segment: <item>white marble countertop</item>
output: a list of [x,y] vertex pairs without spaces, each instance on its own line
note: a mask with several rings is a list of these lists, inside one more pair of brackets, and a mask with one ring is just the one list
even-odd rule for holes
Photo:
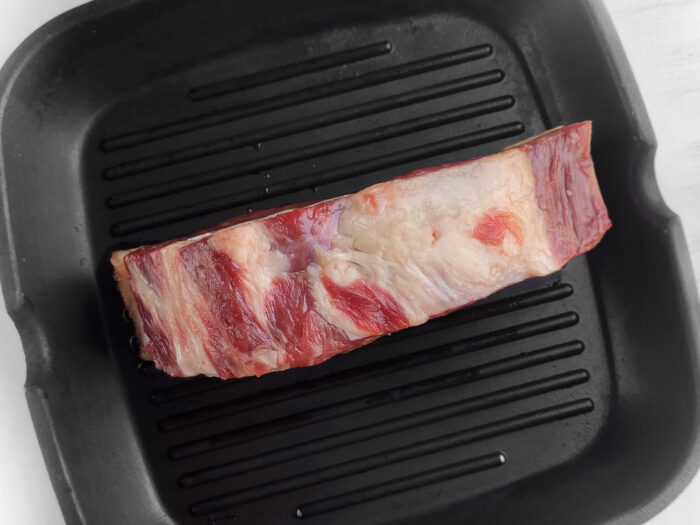
[[[643,96],[657,136],[656,172],[661,191],[668,205],[681,216],[691,254],[697,283],[700,273],[700,130],[700,0],[604,0],[617,29]],[[3,365],[0,369],[0,414],[7,423],[0,427],[0,503],[4,522],[16,525],[58,525],[63,523],[31,423],[23,389],[26,369],[18,335],[4,309],[0,308],[0,343],[2,347]],[[0,65],[29,33],[58,14],[83,2],[79,0],[6,0],[0,3]],[[700,523],[700,475],[666,510],[650,521],[649,525],[674,525]]]

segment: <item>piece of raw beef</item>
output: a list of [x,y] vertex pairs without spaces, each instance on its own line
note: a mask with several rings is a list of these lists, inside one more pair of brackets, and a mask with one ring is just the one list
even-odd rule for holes
[[611,225],[596,179],[590,153],[591,123],[585,122],[557,128],[494,155],[418,171],[343,197],[240,217],[192,237],[113,253],[112,260],[124,301],[135,324],[143,358],[153,360],[156,366],[172,376],[210,375],[225,378],[242,377],[315,364],[368,343],[381,336],[422,323],[473,302],[517,281],[554,272],[574,257],[594,247]]

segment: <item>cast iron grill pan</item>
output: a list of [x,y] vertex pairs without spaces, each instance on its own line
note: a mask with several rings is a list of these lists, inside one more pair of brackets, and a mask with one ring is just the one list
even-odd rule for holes
[[[93,7],[70,14],[96,47],[63,57],[62,76],[82,79],[88,106],[108,92],[75,140],[73,191],[79,192],[82,220],[74,229],[86,242],[78,263],[96,274],[94,293],[100,305],[93,329],[109,349],[102,373],[118,381],[112,397],[76,383],[73,396],[90,396],[101,406],[122,405],[124,430],[134,442],[125,446],[143,467],[134,472],[118,447],[110,450],[120,467],[102,477],[72,481],[69,472],[83,468],[70,452],[56,484],[93,484],[62,500],[68,520],[115,524],[124,519],[218,525],[233,523],[394,523],[443,521],[461,523],[563,523],[594,523],[621,514],[613,501],[589,508],[583,495],[603,489],[586,477],[600,475],[614,449],[606,443],[619,407],[621,377],[636,371],[615,369],[618,357],[639,350],[617,333],[635,331],[654,305],[629,305],[635,294],[610,275],[623,270],[616,258],[631,258],[614,239],[630,231],[653,237],[654,227],[637,222],[629,196],[636,181],[617,171],[635,150],[602,99],[617,96],[610,71],[589,89],[599,97],[565,89],[578,72],[561,67],[563,51],[538,32],[528,9],[518,11],[525,29],[516,26],[506,1],[494,9],[481,4],[379,2],[347,6],[309,2],[293,7],[270,1],[236,4],[149,1],[117,9]],[[586,118],[594,119],[594,159],[614,226],[600,247],[551,276],[522,283],[451,315],[388,337],[319,366],[230,381],[204,378],[173,379],[139,360],[133,328],[123,308],[107,260],[111,250],[181,236],[244,212],[346,194],[415,169],[492,153],[552,126]],[[572,31],[567,51],[590,70],[607,69],[604,60],[597,64],[596,15],[582,2],[566,2],[566,8],[549,16],[550,23],[587,26]],[[90,420],[75,407],[74,432],[86,427],[93,443],[118,423],[108,418]],[[125,484],[151,498],[145,508],[125,502]],[[677,314],[667,328],[682,340],[689,330]],[[693,381],[679,373],[667,388],[688,392]],[[89,462],[100,462],[105,447],[84,446]],[[74,362],[59,382],[91,371]],[[121,509],[115,514],[95,512],[110,497]],[[552,53],[534,58],[527,42],[536,42]],[[679,311],[681,294],[664,307]],[[54,429],[59,448],[68,435]],[[99,66],[94,62],[96,50],[106,53]],[[576,38],[589,45],[585,54]]]

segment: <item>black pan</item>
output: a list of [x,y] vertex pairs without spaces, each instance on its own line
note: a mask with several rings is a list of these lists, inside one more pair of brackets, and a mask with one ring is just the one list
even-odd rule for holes
[[[654,136],[610,21],[598,1],[421,1],[125,0],[93,2],[55,19],[26,40],[2,70],[0,100],[1,277],[6,304],[21,334],[28,362],[27,397],[55,488],[67,522],[104,524],[413,523],[526,524],[640,523],[667,505],[698,467],[698,302],[679,220],[661,201],[653,173]],[[226,382],[205,378],[171,379],[139,360],[107,258],[112,250],[187,234],[245,211],[348,193],[414,169],[490,153],[553,126],[585,119],[594,121],[593,158],[614,226],[599,246],[555,275],[519,284],[480,303],[315,367]]]

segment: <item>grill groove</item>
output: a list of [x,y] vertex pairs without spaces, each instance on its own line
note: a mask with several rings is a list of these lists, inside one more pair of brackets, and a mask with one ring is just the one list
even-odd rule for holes
[[458,93],[498,83],[505,77],[502,70],[492,70],[423,88],[384,97],[371,101],[345,107],[328,112],[287,122],[270,128],[261,129],[214,141],[203,143],[132,161],[108,168],[104,172],[105,179],[112,180],[204,157],[254,144],[285,137],[298,133],[351,120]]
[[190,508],[191,515],[200,516],[248,502],[342,478],[359,473],[363,473],[402,461],[415,458],[489,438],[589,412],[595,407],[591,399],[580,399],[575,401],[561,404],[455,432],[390,450],[316,469],[305,473],[214,497],[193,504]]
[[392,46],[390,42],[383,41],[358,48],[342,51],[267,70],[198,87],[191,90],[188,95],[191,100],[200,101],[235,92],[289,79],[307,74],[380,56],[391,52]]
[[[431,393],[529,367],[580,353],[583,349],[583,344],[577,340],[573,342],[524,353],[508,358],[399,386],[394,388],[368,394],[352,399],[327,405],[305,412],[295,414],[246,428],[239,428],[230,434],[243,435],[242,441],[251,439],[244,434],[252,434],[256,438],[292,428],[348,415],[357,412]],[[159,427],[165,432],[240,413],[240,409],[232,412],[225,403],[194,412],[190,412],[166,418]],[[207,442],[211,443],[213,438],[207,438]]]
[[226,108],[213,113],[209,113],[129,133],[104,140],[101,148],[107,152],[135,146],[164,138],[178,135],[251,116],[316,100],[363,88],[429,72],[490,56],[494,50],[487,44],[480,45],[427,58],[345,79],[290,92],[259,101],[255,101]]
[[377,423],[364,425],[342,433],[312,439],[286,447],[216,465],[194,472],[183,475],[179,481],[180,486],[187,488],[203,484],[286,461],[294,460],[343,446],[380,437],[430,423],[490,408],[556,390],[571,387],[588,381],[590,375],[584,369],[541,379],[458,401],[406,415],[393,418]]
[[413,489],[501,466],[506,463],[506,456],[501,452],[494,453],[479,457],[466,460],[457,464],[445,465],[417,473],[407,477],[397,478],[385,483],[372,485],[358,490],[344,493],[332,497],[303,504],[297,507],[295,515],[299,518],[309,517],[344,508],[353,505],[407,491]]
[[[463,341],[405,355],[366,367],[353,370],[354,374],[349,374],[355,381],[442,360],[462,354],[551,331],[571,326],[579,321],[576,313],[567,313],[473,337]],[[237,430],[174,447],[170,451],[170,458],[179,459],[225,446],[242,441],[239,436],[242,429]],[[163,421],[160,427],[163,431],[172,430],[171,425],[189,418],[195,419],[199,417],[196,411],[192,413],[185,413]],[[309,420],[299,417],[287,417],[280,420],[287,428],[307,422]],[[270,421],[262,425],[272,426],[274,422]],[[582,348],[581,343],[573,342],[575,346]],[[324,415],[320,415],[317,420],[321,420]],[[524,358],[531,357],[524,354]]]

